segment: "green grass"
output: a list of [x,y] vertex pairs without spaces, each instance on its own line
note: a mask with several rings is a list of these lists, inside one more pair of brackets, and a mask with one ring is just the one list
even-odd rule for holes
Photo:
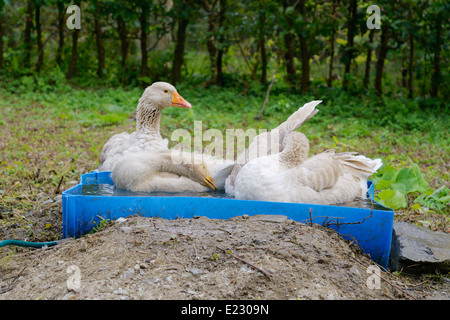
[[[438,101],[422,110],[429,101],[385,98],[380,100],[370,93],[349,93],[336,89],[320,89],[308,95],[289,94],[281,84],[275,83],[262,119],[255,119],[261,108],[266,93],[256,83],[245,89],[211,87],[207,89],[199,84],[184,83],[177,86],[179,93],[193,105],[193,109],[169,108],[164,110],[161,122],[161,135],[170,139],[171,133],[179,127],[193,131],[195,121],[203,121],[203,132],[209,128],[219,129],[224,135],[227,128],[258,129],[270,129],[275,127],[305,103],[319,98],[324,102],[317,107],[321,111],[300,129],[310,138],[311,155],[333,147],[338,151],[357,151],[371,158],[382,158],[384,167],[373,177],[377,191],[388,190],[377,187],[388,169],[397,172],[417,164],[417,171],[427,184],[426,188],[403,193],[405,205],[398,209],[397,216],[429,221],[432,214],[440,214],[435,224],[437,228],[447,228],[449,209],[448,190],[449,186],[450,139],[448,130],[449,116],[445,102]],[[142,93],[140,88],[91,87],[84,88],[66,83],[62,74],[54,73],[49,76],[35,79],[30,77],[6,81],[0,86],[0,128],[2,132],[0,139],[0,206],[9,219],[0,219],[0,224],[7,225],[21,220],[25,224],[32,223],[26,213],[38,207],[42,194],[48,197],[71,186],[70,182],[79,181],[80,175],[96,168],[98,156],[105,141],[114,134],[124,131],[135,131],[134,119],[130,118]],[[441,188],[440,194],[432,193]]]

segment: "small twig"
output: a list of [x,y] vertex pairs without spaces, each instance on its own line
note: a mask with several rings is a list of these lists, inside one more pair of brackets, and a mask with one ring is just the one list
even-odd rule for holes
[[254,119],[261,119],[261,118],[264,113],[265,107],[269,97],[270,93],[271,90],[275,80],[275,77],[276,71],[275,71],[272,77],[271,83],[270,83],[267,91],[266,96],[261,109],[258,115],[254,117],[256,118]]
[[263,274],[270,280],[271,280],[271,278],[269,274],[267,272],[260,268],[245,260],[244,259],[237,256],[233,254],[228,250],[226,250],[217,246],[216,247],[224,252],[229,254],[236,259],[242,262],[243,262],[257,270]]
[[18,181],[16,182],[15,182],[12,186],[5,190],[3,194],[2,193],[1,198],[2,200],[4,196],[9,192],[15,188],[20,182]]
[[257,120],[261,119],[263,114],[264,114],[266,104],[268,100],[270,93],[270,92],[275,81],[275,78],[276,74],[278,71],[280,63],[280,59],[278,59],[277,64],[272,76],[271,83],[270,83],[267,91],[266,96],[259,114],[256,115],[255,118]]
[[231,235],[233,233],[225,229],[221,228],[216,228],[214,229],[226,232]]
[[64,178],[64,175],[62,175],[57,187],[54,191],[54,194],[59,194],[60,192],[60,188]]
[[[416,300],[416,298],[408,293],[404,290],[396,285],[392,283],[385,278],[380,275],[380,278],[384,281],[390,285],[403,293],[408,296],[415,300]],[[358,263],[362,265],[362,266],[368,268],[363,263],[350,255],[349,255],[344,252],[343,252],[345,255],[351,258]]]
[[36,69],[35,68],[38,62],[40,57],[43,53],[44,48],[48,41],[52,38],[53,38],[57,31],[58,30],[53,31],[42,44],[41,48],[38,53],[37,57],[33,65],[32,69]]
[[0,290],[0,294],[6,293],[14,288],[14,286],[13,286],[16,281],[22,274],[28,266],[33,264],[37,257],[41,255],[39,254],[37,254],[30,263],[26,264],[21,270],[14,278],[11,282],[11,284],[1,291]]
[[420,286],[430,281],[430,279],[428,279],[424,281],[417,284],[411,285],[408,286],[411,287],[411,288]]
[[[339,217],[336,218],[336,222],[329,222],[325,223],[328,219],[328,215],[325,220],[322,224],[323,227],[328,227],[332,225],[336,225],[338,229],[338,233],[339,231],[339,226],[342,225],[350,225],[361,224],[367,219],[372,217],[374,207],[373,205],[373,201],[371,198],[371,210],[370,215],[364,218],[363,220],[354,222],[339,222]],[[317,216],[316,218],[318,218]],[[311,215],[310,216],[311,218]]]
[[252,68],[250,62],[248,61],[247,56],[244,52],[240,43],[242,41],[235,41],[235,42],[238,46],[240,52],[244,59],[245,63],[246,63],[248,68],[250,69],[248,70],[252,70]]

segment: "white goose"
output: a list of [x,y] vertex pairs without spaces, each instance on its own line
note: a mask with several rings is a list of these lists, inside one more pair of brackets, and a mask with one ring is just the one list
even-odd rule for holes
[[161,137],[160,132],[160,117],[162,109],[172,106],[187,108],[191,108],[191,104],[182,97],[173,86],[168,83],[162,82],[156,82],[146,88],[138,103],[136,115],[136,131],[130,134],[125,132],[112,136],[104,145],[99,157],[99,171],[111,171],[118,159],[124,154],[130,152],[134,152],[146,150],[150,151],[161,150],[168,150],[168,140]]
[[278,153],[282,150],[281,146],[285,136],[299,127],[306,121],[315,115],[319,111],[314,108],[323,101],[315,100],[305,104],[295,112],[284,122],[269,132],[265,132],[260,134],[255,137],[247,149],[237,158],[236,163],[225,183],[225,190],[229,195],[234,195],[234,182],[239,172],[244,165],[250,161],[261,156],[269,155]]
[[[251,160],[240,169],[235,178],[233,191],[236,199],[257,200],[284,202],[306,203],[327,205],[341,203],[354,200],[358,198],[365,198],[367,191],[367,178],[383,165],[380,159],[372,160],[363,156],[348,152],[335,154],[334,150],[329,150],[312,157],[308,159],[309,141],[303,133],[292,131],[284,136],[281,147],[281,152],[255,158]],[[304,113],[304,122],[318,112],[308,104],[296,112]]]
[[162,152],[155,152],[142,151],[124,154],[117,162],[112,171],[111,176],[116,188],[134,191],[152,192],[156,191],[173,192],[204,192],[210,189],[215,190],[218,189],[209,175],[206,165],[202,162],[193,160],[194,154],[182,153],[168,151]]

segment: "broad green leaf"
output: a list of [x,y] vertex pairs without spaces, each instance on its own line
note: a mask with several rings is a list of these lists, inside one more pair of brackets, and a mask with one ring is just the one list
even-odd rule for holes
[[402,168],[398,173],[396,177],[395,176],[395,181],[391,185],[391,189],[399,191],[406,195],[408,193],[417,191],[420,192],[425,192],[427,188],[428,184],[423,178],[419,170],[418,169]]
[[420,190],[416,190],[418,191],[425,192],[428,187],[428,183],[423,177],[420,171],[420,170],[419,166],[415,163],[411,163],[412,170],[415,175],[417,179],[417,182],[419,186]]
[[375,185],[377,190],[383,190],[390,189],[392,182],[393,181],[385,180],[379,180]]
[[402,209],[407,207],[407,201],[405,195],[398,191],[394,190],[385,190],[378,193],[376,201],[385,206],[394,210]]
[[384,171],[383,175],[380,177],[375,177],[374,180],[375,185],[377,190],[381,190],[390,189],[392,183],[395,178],[397,173],[394,168],[390,167],[391,166],[386,166],[383,171]]

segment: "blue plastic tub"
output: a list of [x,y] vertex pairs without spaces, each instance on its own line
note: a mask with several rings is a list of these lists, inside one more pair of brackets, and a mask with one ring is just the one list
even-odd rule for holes
[[[214,219],[226,219],[237,216],[244,215],[275,214],[284,215],[293,220],[309,224],[312,218],[312,222],[333,228],[345,238],[356,242],[363,251],[371,256],[372,260],[387,268],[389,258],[393,225],[394,211],[384,207],[373,201],[373,211],[371,204],[365,208],[349,206],[334,206],[260,201],[240,200],[218,196],[213,194],[209,195],[165,193],[139,193],[123,192],[119,195],[115,194],[114,186],[110,176],[110,172],[93,172],[82,175],[80,184],[63,192],[63,237],[79,237],[89,232],[103,219],[116,219],[136,214],[147,217],[159,217],[167,219],[186,218],[192,218],[196,216],[203,216]],[[107,191],[102,195],[89,195],[89,188],[100,186]],[[374,192],[373,183],[368,181],[369,197],[373,200]]]

